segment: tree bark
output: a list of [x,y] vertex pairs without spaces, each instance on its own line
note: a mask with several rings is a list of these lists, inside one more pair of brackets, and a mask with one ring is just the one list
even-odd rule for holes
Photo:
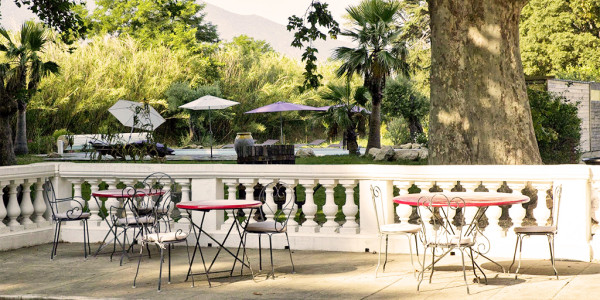
[[15,135],[14,151],[16,155],[23,155],[28,153],[27,137],[26,130],[26,111],[27,105],[24,103],[18,103],[18,107],[17,120]]
[[431,87],[430,138],[430,164],[542,164],[533,127],[519,49],[519,19],[522,7],[526,4],[527,0],[430,0],[432,53]]
[[372,105],[371,109],[371,113],[369,117],[369,129],[367,147],[365,154],[372,148],[381,148],[381,104],[383,97],[383,91],[386,79],[384,75],[381,76],[381,78],[373,78],[373,74],[366,74],[365,77],[365,85],[368,89],[371,96],[371,101]]
[[16,165],[16,157],[13,150],[11,122],[12,115],[0,113],[0,166]]

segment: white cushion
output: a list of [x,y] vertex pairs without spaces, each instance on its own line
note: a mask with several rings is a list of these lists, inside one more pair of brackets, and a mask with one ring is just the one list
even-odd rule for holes
[[154,217],[152,216],[142,216],[137,219],[135,217],[131,216],[130,217],[122,218],[117,219],[117,225],[123,225],[127,224],[128,225],[140,223],[141,224],[146,224],[153,223],[154,221]]
[[145,238],[146,243],[147,242],[159,242],[157,243],[167,242],[182,241],[186,239],[189,235],[189,232],[175,231],[174,232],[156,233],[147,235]]
[[246,227],[246,231],[249,232],[285,232],[288,228],[284,227],[282,223],[271,221],[265,221],[263,222],[259,222],[251,223]]
[[410,224],[400,223],[396,223],[392,224],[387,224],[380,226],[380,231],[387,234],[394,233],[416,233],[420,231],[421,229],[421,225]]
[[87,212],[73,211],[74,212],[70,212],[58,213],[54,216],[59,219],[70,219],[74,220],[83,219],[89,218],[91,214]]
[[524,226],[522,227],[515,227],[514,230],[517,233],[524,233],[533,234],[537,233],[541,234],[552,233],[556,233],[556,226]]

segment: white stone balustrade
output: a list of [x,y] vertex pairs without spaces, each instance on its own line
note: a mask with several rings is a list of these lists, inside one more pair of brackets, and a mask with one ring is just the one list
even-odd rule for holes
[[547,184],[543,184],[533,183],[532,186],[536,190],[537,196],[537,205],[533,212],[537,223],[540,226],[545,226],[548,220],[551,215],[551,211],[547,206],[546,200],[547,190],[551,188],[551,185]]
[[[24,166],[3,167],[0,173],[0,188],[8,187],[6,207],[0,202],[0,249],[50,242],[53,235],[52,227],[45,213],[49,211],[42,192],[45,178],[53,178],[59,197],[82,195],[83,182],[88,182],[93,193],[102,181],[114,189],[119,182],[130,183],[153,172],[164,172],[173,177],[182,191],[181,202],[208,199],[222,199],[224,187],[229,190],[229,199],[235,199],[238,184],[242,183],[248,191],[247,197],[251,197],[254,184],[271,182],[280,179],[293,186],[300,185],[305,188],[305,201],[302,207],[305,220],[299,224],[289,223],[298,228],[289,232],[292,249],[359,251],[376,248],[378,242],[372,214],[370,192],[363,192],[374,181],[383,184],[387,201],[391,201],[391,187],[396,185],[401,195],[408,193],[408,189],[414,182],[424,193],[435,185],[447,192],[459,182],[468,191],[473,191],[480,183],[490,191],[496,191],[505,180],[514,193],[519,193],[529,183],[537,192],[541,204],[548,189],[560,183],[563,187],[563,198],[561,208],[561,230],[556,239],[556,257],[583,260],[600,259],[600,239],[592,235],[592,216],[600,215],[596,205],[592,205],[592,199],[596,199],[600,189],[594,178],[600,178],[600,167],[581,165],[537,166],[390,166],[377,165],[329,166],[291,165],[225,165],[97,164],[51,162]],[[490,240],[491,247],[489,255],[496,257],[511,257],[515,239],[504,236],[498,222],[502,213],[500,207],[489,207],[486,213],[489,223],[483,232]],[[526,242],[533,250],[523,253],[525,258],[547,258],[547,241],[532,238]],[[325,190],[325,204],[322,208],[326,221],[321,228],[315,221],[318,209],[313,194],[313,188],[320,183]],[[222,212],[212,211],[207,214],[206,230],[218,238],[224,235],[219,226],[224,220]],[[81,226],[74,223],[64,228],[60,238],[69,242],[81,242]],[[108,230],[104,221],[90,223],[91,241],[96,243]],[[521,205],[514,205],[508,212],[514,226],[520,226],[526,213]],[[409,221],[412,207],[400,205],[395,210],[401,223]],[[408,251],[405,241],[391,236],[390,252]],[[533,212],[538,222],[549,217],[550,209],[539,204]],[[88,204],[93,220],[100,221],[99,208],[92,199]],[[340,210],[336,202],[343,203],[341,211],[346,221],[342,227],[335,219]],[[359,205],[354,204],[354,187],[360,186]],[[334,188],[339,185],[345,189],[345,195],[334,195]],[[394,213],[390,202],[386,206],[388,217]],[[249,247],[257,247],[256,241],[249,241]],[[28,195],[33,184],[35,195]],[[275,248],[284,246],[276,240]],[[14,235],[17,230],[23,234]],[[20,190],[27,194],[21,196]]]

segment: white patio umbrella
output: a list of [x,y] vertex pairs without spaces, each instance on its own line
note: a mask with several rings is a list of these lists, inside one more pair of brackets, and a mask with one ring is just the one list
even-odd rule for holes
[[118,100],[108,111],[118,119],[124,126],[131,127],[131,133],[133,132],[133,128],[147,129],[153,130],[166,121],[152,106],[142,103],[124,100]]
[[239,104],[239,102],[224,99],[210,95],[206,95],[198,99],[180,106],[178,107],[181,108],[196,110],[209,110],[209,123],[210,145],[211,152],[210,156],[212,159],[212,142],[213,134],[212,129],[211,114],[211,110],[216,109],[222,109],[230,107]]

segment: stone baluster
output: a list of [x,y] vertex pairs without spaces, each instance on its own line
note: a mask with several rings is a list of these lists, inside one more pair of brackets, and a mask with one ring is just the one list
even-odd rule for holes
[[[400,223],[404,224],[408,224],[411,215],[413,210],[413,207],[408,205],[399,204],[396,208],[396,213],[400,221]],[[408,194],[408,188],[412,187],[412,182],[406,181],[393,181],[393,185],[397,187],[399,190],[399,196]]]
[[548,208],[546,204],[546,190],[550,189],[551,185],[546,183],[533,183],[532,185],[535,190],[536,188],[537,198],[537,205],[533,212],[535,218],[538,226],[546,226],[548,220],[551,215],[551,211]]
[[[116,208],[120,207],[120,203],[121,201],[119,199],[110,197],[106,199],[105,203],[105,207],[107,211],[108,214],[115,213],[117,213]],[[108,189],[111,190],[115,190],[118,183],[118,180],[114,178],[109,178],[111,179],[105,179],[104,182],[108,185]],[[113,209],[111,212],[111,207],[113,207]]]
[[314,201],[313,195],[314,191],[313,189],[316,184],[316,180],[300,180],[299,182],[305,189],[305,201],[302,206],[302,212],[304,213],[306,220],[299,229],[298,232],[310,233],[314,233],[319,231],[319,226],[314,220],[318,208]]
[[[34,211],[34,216],[33,220],[38,226],[38,227],[42,226],[47,225],[47,220],[43,216],[47,209],[46,203],[44,199],[44,178],[38,178],[35,187],[36,192],[35,193],[35,198],[33,203]],[[0,186],[1,188],[1,183]]]
[[359,233],[359,225],[356,221],[356,216],[359,210],[359,209],[354,200],[354,189],[358,183],[357,180],[340,180],[339,182],[345,189],[345,193],[346,197],[345,199],[345,203],[342,208],[346,221],[340,229],[340,233],[345,234],[355,234]]
[[[223,179],[223,184],[227,185],[228,193],[228,199],[226,200],[235,200],[237,199],[236,195],[238,184],[238,183],[237,179]],[[226,214],[227,212],[228,219],[224,221],[224,222],[221,226],[221,228],[227,229],[231,228],[230,227],[233,223],[235,215],[230,211],[225,211]],[[219,213],[219,211],[216,212]]]
[[[182,179],[178,179],[176,180],[177,184],[181,187],[181,196],[180,203],[190,202],[191,201],[190,194],[190,179],[188,178],[184,178]],[[180,219],[178,223],[185,224],[189,224],[189,217],[187,210],[181,209],[179,210],[182,217],[182,219]]]
[[[469,223],[469,224],[473,222],[475,217],[478,210],[478,208],[476,207],[465,207],[460,209],[463,215],[465,223]],[[465,190],[465,192],[469,193],[473,193],[475,189],[479,186],[479,182],[462,182],[461,180],[461,185]]]
[[[125,186],[126,187],[134,187],[136,180],[134,179],[129,178],[125,179],[121,179],[121,181]],[[125,205],[124,208],[125,215],[129,218],[134,218],[133,213],[131,210],[131,205]],[[121,201],[135,201],[140,200],[137,198],[132,198],[128,199],[124,199]],[[134,202],[133,205],[137,205],[137,202]]]
[[[101,202],[99,198],[97,202],[94,196],[90,196],[90,200],[88,202],[88,207],[90,211],[91,216],[90,217],[90,221],[100,221],[101,219],[100,215],[99,214],[100,210],[99,203],[101,206]],[[87,179],[86,181],[90,184],[91,194],[98,192],[99,188],[99,180],[95,179]]]
[[[432,233],[434,232],[434,228],[430,221],[432,216],[430,213],[428,208],[420,208],[420,212],[425,214],[421,216],[425,224],[425,225],[427,232]],[[419,181],[414,183],[417,187],[421,189],[421,193],[428,193],[430,188],[434,186],[435,182],[431,181]]]
[[[526,215],[526,211],[521,204],[514,204],[509,209],[509,214],[512,220],[513,226],[517,227],[522,225],[522,221]],[[512,190],[512,195],[522,195],[521,190],[527,185],[523,182],[508,182],[509,186]]]
[[20,207],[21,211],[21,217],[22,215],[21,223],[25,229],[37,228],[37,225],[33,223],[30,217],[34,212],[34,208],[31,199],[31,190],[30,190],[32,183],[29,179],[25,179],[22,185],[22,198]]
[[[291,208],[291,211],[288,210],[284,212],[287,217],[288,212],[290,215],[287,225],[288,231],[293,232],[297,232],[299,225],[295,219],[297,212],[298,208],[296,204],[294,203]],[[295,201],[295,189],[298,183],[298,180],[289,178],[290,179],[282,179],[280,180],[288,185],[288,190],[286,190],[286,201]],[[294,199],[290,199],[287,197],[293,197]]]
[[18,203],[17,194],[17,189],[19,185],[18,181],[12,180],[9,186],[9,199],[7,207],[7,215],[9,218],[8,226],[9,226],[11,231],[18,231],[24,229],[24,227],[17,220],[21,213],[20,207]]
[[[69,179],[69,181],[73,186],[73,198],[75,201],[70,201],[71,208],[83,209],[85,206],[85,201],[82,197],[82,190],[81,188],[82,180],[78,179]],[[79,211],[73,211],[73,213],[78,214],[81,212]],[[75,203],[79,203],[79,205],[77,204]]]
[[260,182],[263,187],[266,187],[265,191],[263,209],[264,215],[266,221],[274,221],[275,213],[277,209],[277,205],[274,201],[273,192],[273,186],[274,188],[273,182],[277,182],[272,179],[261,179]]
[[[503,228],[499,225],[499,221],[502,214],[502,207],[498,206],[489,206],[486,211],[486,215],[488,219],[488,224],[486,228],[485,227],[485,232],[489,237],[494,236],[500,237],[505,235]],[[503,182],[490,181],[492,182],[483,182],[483,185],[487,188],[490,193],[495,193],[499,189]]]
[[[253,178],[244,178],[239,180],[239,181],[245,188],[245,200],[253,201],[254,199],[254,188],[258,182],[258,180]],[[251,209],[242,209],[243,213],[246,218],[253,218],[253,216],[250,216],[251,211],[254,211]],[[237,209],[232,212],[237,212]]]
[[452,188],[453,188],[456,186],[456,182],[448,181],[445,181],[441,182],[436,182],[436,185],[442,189],[444,193],[451,192]]
[[[3,201],[0,201],[0,229],[0,233],[4,233],[10,231],[9,227],[6,226],[3,221],[5,219],[7,215],[7,211]],[[3,190],[7,183],[5,182],[0,181],[0,200],[2,199],[3,194]]]
[[336,180],[321,180],[320,182],[325,189],[326,197],[326,201],[323,207],[323,213],[325,214],[326,222],[322,225],[321,232],[324,233],[335,233],[338,231],[339,225],[335,220],[336,215],[338,211],[338,207],[334,200],[334,189],[336,185]]

